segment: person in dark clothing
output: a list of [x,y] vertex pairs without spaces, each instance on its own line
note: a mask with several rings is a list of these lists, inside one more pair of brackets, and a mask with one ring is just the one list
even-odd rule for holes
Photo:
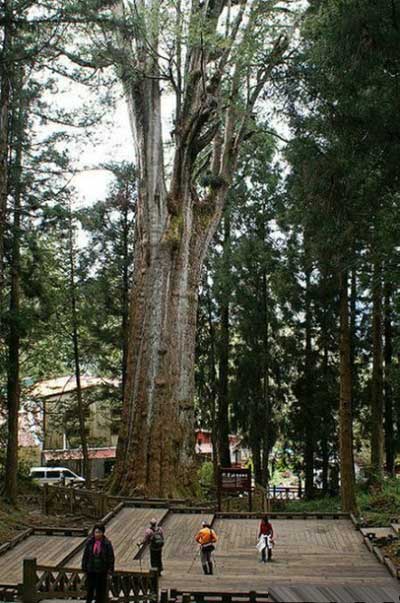
[[272,557],[272,553],[273,535],[274,537],[273,529],[268,517],[266,515],[261,521],[260,525],[259,530],[258,538],[263,538],[265,545],[261,552],[262,557],[261,561],[265,563],[267,560],[266,555],[268,551],[268,561],[271,561]]
[[111,543],[105,536],[105,525],[99,524],[94,527],[91,537],[87,540],[82,559],[82,569],[87,573],[87,603],[91,603],[95,595],[96,603],[106,603],[108,596],[108,578],[114,571],[114,551]]
[[158,524],[157,520],[154,517],[150,522],[150,526],[145,531],[144,539],[141,545],[148,544],[150,549],[150,563],[151,567],[157,569],[160,575],[163,570],[162,557],[162,549],[164,545],[164,534],[162,528]]

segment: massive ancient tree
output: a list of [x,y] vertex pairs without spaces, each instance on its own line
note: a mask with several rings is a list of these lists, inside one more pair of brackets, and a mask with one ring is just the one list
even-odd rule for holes
[[[123,425],[119,440],[114,487],[122,491],[169,496],[190,481],[188,468],[194,446],[193,423],[194,355],[198,287],[205,254],[219,222],[242,141],[251,133],[257,102],[288,52],[293,16],[289,9],[294,3],[259,0],[135,0],[114,5],[115,16],[126,25],[119,28],[121,74],[129,107],[139,173],[134,280],[130,307],[128,371],[123,410]],[[174,102],[174,115],[170,133],[164,131],[164,98],[166,108]]]

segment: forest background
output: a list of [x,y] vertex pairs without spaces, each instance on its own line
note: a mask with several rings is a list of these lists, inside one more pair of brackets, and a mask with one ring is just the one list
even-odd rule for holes
[[[400,8],[398,0],[383,3],[333,0],[298,3],[281,0],[259,18],[271,35],[271,47],[257,58],[271,67],[257,101],[248,115],[219,224],[201,270],[195,357],[195,424],[212,430],[217,463],[228,464],[228,433],[238,431],[251,451],[256,482],[265,485],[270,481],[277,464],[304,477],[307,498],[315,496],[315,471],[320,469],[322,494],[338,492],[340,470],[342,506],[347,511],[357,507],[353,463],[355,457],[368,467],[368,483],[379,489],[384,475],[394,476],[400,444],[399,298],[400,130],[398,111],[400,96]],[[115,15],[115,3],[94,1],[59,3],[29,0],[3,0],[0,7],[2,32],[0,120],[0,383],[2,415],[8,419],[1,427],[1,460],[6,496],[16,500],[17,418],[24,392],[36,381],[65,374],[90,374],[121,379],[121,390],[114,403],[119,408],[131,369],[128,360],[133,331],[129,323],[129,298],[138,265],[134,258],[137,243],[138,163],[124,127],[119,149],[111,151],[108,142],[116,123],[129,123],[124,112],[121,46],[110,44],[110,34],[124,37],[136,25]],[[107,190],[92,203],[83,204],[73,176],[86,167],[111,174]],[[207,167],[197,172],[202,189],[216,190],[220,185]],[[174,123],[163,115],[165,155],[174,144]],[[76,408],[85,453],[85,402],[78,393]],[[167,94],[170,81],[159,76]],[[227,2],[233,11],[245,3]]]

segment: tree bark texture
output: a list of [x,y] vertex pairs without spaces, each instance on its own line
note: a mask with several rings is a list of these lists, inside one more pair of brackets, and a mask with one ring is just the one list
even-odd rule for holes
[[383,341],[382,324],[383,320],[382,303],[382,266],[380,260],[375,260],[374,267],[372,293],[373,304],[372,315],[373,364],[371,397],[371,467],[374,478],[380,480],[383,476],[384,452],[384,441],[383,420],[384,416],[383,399]]
[[339,280],[340,306],[339,310],[340,324],[340,340],[339,344],[340,354],[340,391],[339,424],[340,471],[341,483],[341,493],[342,511],[347,512],[352,512],[356,510],[353,457],[352,416],[352,410],[351,406],[352,396],[351,346],[350,336],[349,319],[348,276],[346,271],[342,271],[339,276]]

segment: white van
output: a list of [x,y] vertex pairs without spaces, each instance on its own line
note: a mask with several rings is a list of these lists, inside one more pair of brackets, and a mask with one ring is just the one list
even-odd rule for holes
[[41,485],[46,483],[53,484],[65,480],[66,484],[73,482],[74,483],[84,483],[85,479],[79,476],[69,469],[64,467],[32,467],[30,471],[30,476]]

